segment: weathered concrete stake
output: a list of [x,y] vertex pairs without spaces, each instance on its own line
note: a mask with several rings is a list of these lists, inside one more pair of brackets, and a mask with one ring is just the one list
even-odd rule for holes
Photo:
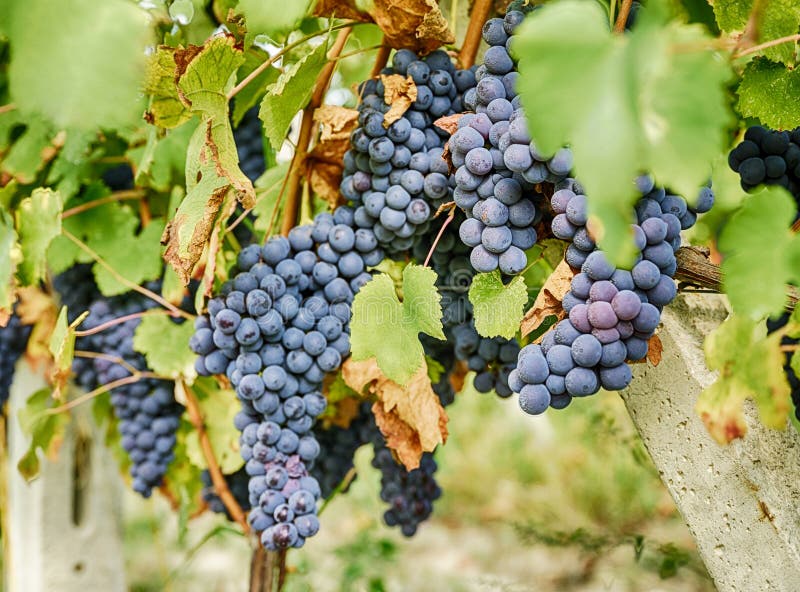
[[663,324],[659,332],[664,348],[662,362],[657,366],[635,364],[633,384],[622,395],[631,416],[664,481],[696,540],[701,555],[720,592],[800,592],[800,436],[791,425],[784,432],[767,429],[757,421],[757,410],[748,402],[746,409],[748,431],[745,437],[724,448],[712,440],[693,408],[700,391],[715,380],[704,364],[703,338],[728,315],[725,298],[713,295],[682,295],[664,311]]

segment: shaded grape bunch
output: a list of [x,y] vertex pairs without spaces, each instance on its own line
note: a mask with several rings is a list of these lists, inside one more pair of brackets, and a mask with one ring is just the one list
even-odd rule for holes
[[316,477],[320,485],[323,498],[329,498],[333,491],[340,485],[347,475],[354,467],[354,455],[360,447],[381,437],[375,422],[370,403],[362,403],[357,416],[353,418],[347,427],[332,425],[324,429],[320,426],[315,426],[314,431],[320,446],[320,453],[311,470],[311,474]]
[[[794,352],[788,351],[785,354],[784,370],[791,389],[791,397],[795,410],[795,416],[800,422],[800,381],[791,365],[791,359]],[[790,314],[786,312],[776,319],[768,319],[767,324],[768,332],[771,333],[784,327],[789,321]],[[781,345],[796,345],[800,343],[800,339],[784,336],[781,341]]]
[[240,168],[253,183],[265,172],[266,168],[264,152],[262,124],[258,116],[259,108],[257,106],[248,110],[237,127],[233,130],[234,141],[236,145]]
[[422,59],[409,50],[399,50],[393,55],[392,66],[381,71],[385,76],[394,74],[411,77],[416,88],[417,98],[401,117],[390,124],[384,119],[391,107],[384,99],[385,88],[382,80],[368,80],[361,85],[358,124],[350,139],[350,148],[344,156],[344,173],[340,188],[342,196],[353,205],[357,227],[372,229],[380,244],[392,254],[411,249],[428,228],[430,221],[440,205],[451,201],[452,189],[448,165],[441,155],[448,133],[432,124],[440,118],[463,110],[462,94],[476,83],[472,70],[456,70],[445,51],[435,51]]
[[[232,474],[224,475],[227,486],[238,505],[245,511],[250,510],[248,484],[250,478],[243,467]],[[228,520],[232,520],[232,516],[228,512],[222,500],[219,496],[214,485],[208,470],[203,470],[201,474],[201,479],[203,486],[201,493],[202,499],[207,503],[210,510],[215,513],[225,514]]]
[[730,168],[740,175],[742,188],[748,191],[760,185],[778,185],[788,190],[796,200],[800,200],[800,127],[790,131],[778,131],[759,126],[752,126],[746,130],[743,141],[729,153],[728,161]]
[[514,60],[509,53],[515,29],[524,20],[524,12],[509,9],[504,19],[494,18],[486,22],[482,30],[483,39],[489,46],[475,74],[477,85],[465,93],[464,105],[475,113],[460,117],[458,128],[449,141],[453,166],[457,167],[455,175],[454,201],[468,216],[461,224],[458,232],[463,243],[471,248],[470,261],[476,272],[490,272],[498,269],[505,274],[512,275],[521,272],[527,264],[525,253],[538,239],[534,226],[540,220],[545,199],[537,190],[537,185],[545,182],[554,183],[566,176],[572,168],[572,152],[565,148],[554,154],[543,154],[532,142],[516,86],[519,75]]
[[128,162],[110,168],[102,173],[102,181],[113,191],[131,190],[134,186],[134,171]]
[[396,461],[391,452],[383,443],[374,443],[375,455],[371,464],[381,471],[381,499],[389,505],[384,514],[384,522],[390,526],[398,526],[404,536],[410,537],[415,534],[420,523],[427,519],[433,511],[433,502],[441,496],[441,490],[434,477],[437,465],[431,453],[423,453],[419,467],[410,471]]
[[636,182],[642,196],[635,206],[636,224],[632,224],[632,233],[639,254],[631,270],[616,268],[595,245],[586,227],[588,215],[586,197],[576,182],[567,182],[550,198],[553,212],[552,229],[555,236],[572,242],[566,254],[567,263],[581,271],[572,278],[570,290],[562,300],[563,309],[569,315],[543,336],[541,344],[530,344],[519,352],[516,369],[509,374],[509,386],[519,394],[519,405],[528,414],[540,414],[549,407],[564,408],[576,397],[592,395],[600,389],[621,390],[631,382],[632,374],[626,361],[644,360],[648,351],[648,341],[659,324],[662,309],[674,299],[677,289],[673,277],[677,266],[675,254],[681,244],[680,231],[694,225],[698,214],[712,208],[714,196],[710,188],[703,188],[694,206],[689,206],[684,199],[655,187],[652,178],[640,177]]
[[[110,399],[118,421],[122,445],[132,462],[130,472],[133,479],[132,488],[145,497],[150,497],[153,488],[160,485],[174,454],[176,435],[183,409],[174,398],[174,382],[148,378],[112,387]],[[77,383],[89,391],[103,385],[112,385],[131,376],[131,370],[144,371],[148,369],[144,356],[134,350],[133,337],[141,319],[135,318],[111,326],[97,333],[77,338],[76,349],[97,352],[104,356],[91,359],[76,358],[73,368]],[[81,326],[82,330],[92,329],[117,318],[155,308],[155,303],[136,292],[109,298],[98,296],[89,306],[89,315]],[[157,292],[159,285],[152,284],[150,288]]]
[[0,328],[0,406],[4,406],[8,399],[17,361],[26,350],[32,327],[28,325],[23,325],[20,318],[16,314],[12,314],[6,326]]

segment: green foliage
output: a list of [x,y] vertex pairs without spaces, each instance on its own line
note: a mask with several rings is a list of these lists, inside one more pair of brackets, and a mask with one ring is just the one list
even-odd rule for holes
[[323,41],[309,52],[301,59],[287,68],[278,78],[276,82],[268,87],[260,107],[259,117],[264,123],[264,131],[274,151],[279,151],[288,131],[292,120],[297,112],[307,104],[313,93],[315,81],[326,62],[327,42]]
[[508,284],[504,286],[499,270],[489,273],[480,273],[475,276],[469,290],[469,299],[473,306],[475,326],[479,334],[485,337],[494,337],[499,336],[509,339],[513,338],[519,328],[524,312],[524,307],[528,299],[526,285],[523,276],[517,276]]
[[379,367],[388,378],[400,384],[407,383],[424,361],[424,352],[418,337],[419,333],[425,333],[439,339],[444,339],[441,320],[440,296],[435,286],[436,274],[431,269],[417,265],[409,265],[403,270],[402,303],[398,297],[393,280],[386,274],[377,275],[360,290],[354,299],[351,332],[352,357],[355,361],[375,357]]
[[66,307],[62,307],[58,317],[49,342],[49,350],[52,355],[56,370],[62,373],[69,372],[74,356],[74,348],[76,336],[74,328],[85,318],[85,314],[76,319],[72,325],[68,324]]
[[[800,26],[800,6],[793,0],[770,0],[766,2],[761,2],[761,13],[758,20],[758,44],[795,34]],[[744,31],[751,14],[757,3],[753,0],[716,0],[713,4],[714,11],[720,28],[726,31]],[[785,43],[764,49],[763,53],[771,60],[793,65],[795,60],[795,43]]]
[[121,0],[74,0],[68,3],[54,3],[47,0],[12,0],[9,9],[8,33],[12,47],[9,77],[12,99],[24,113],[39,113],[60,127],[86,129],[111,128],[129,125],[138,117],[140,84],[145,62],[145,47],[153,41],[145,12],[132,3]]
[[143,354],[146,358],[148,367],[159,374],[177,379],[181,377],[190,377],[194,375],[193,365],[195,356],[187,345],[194,332],[193,322],[185,321],[179,324],[165,315],[145,316],[136,329],[133,343],[135,350]]
[[13,301],[12,281],[16,263],[18,258],[17,249],[17,235],[11,218],[4,210],[0,209],[0,309],[9,309]]
[[31,285],[44,277],[46,269],[46,251],[53,238],[61,233],[61,222],[62,202],[60,194],[49,189],[37,188],[29,197],[22,200],[17,208],[17,229],[23,257],[19,267],[19,276],[24,285]]
[[251,41],[257,35],[264,34],[274,39],[282,33],[286,33],[294,29],[309,8],[310,0],[294,0],[290,2],[283,0],[239,0],[237,10],[244,15],[247,27],[247,40]]
[[[240,123],[246,112],[260,101],[267,87],[276,82],[281,72],[276,67],[268,67],[258,75],[234,97],[233,122],[234,127]],[[239,69],[237,75],[237,83],[242,81],[270,57],[262,50],[252,47],[245,54],[245,62]]]
[[742,207],[730,220],[723,230],[719,242],[719,248],[725,257],[722,265],[725,289],[735,312],[757,319],[781,311],[786,301],[786,283],[799,281],[800,239],[789,230],[798,206],[783,188],[770,187],[747,199]]
[[18,419],[23,433],[30,438],[30,443],[23,456],[18,460],[17,467],[20,473],[27,481],[31,481],[38,475],[40,467],[39,451],[51,457],[56,453],[64,430],[70,419],[69,415],[62,413],[47,413],[53,405],[50,388],[43,388],[32,394],[28,399],[24,407],[19,410]]
[[788,69],[782,65],[770,61],[764,58],[756,58],[747,65],[743,73],[741,82],[737,91],[739,98],[737,108],[744,117],[751,117],[759,119],[761,123],[774,129],[791,129],[800,125],[800,73],[795,69]]
[[[213,379],[205,378],[199,378],[191,388],[198,394],[197,398],[204,420],[205,429],[215,456],[223,473],[230,474],[238,470],[244,463],[239,451],[239,433],[234,426],[233,418],[238,411],[235,394],[232,390],[219,388]],[[207,463],[200,447],[198,435],[196,430],[191,430],[185,437],[186,454],[189,460],[196,466],[202,468],[207,468]]]
[[730,117],[726,106],[725,85],[730,75],[729,67],[708,49],[711,39],[700,27],[668,22],[662,4],[654,1],[640,14],[636,29],[622,37],[611,34],[603,11],[597,4],[575,0],[563,0],[535,12],[521,27],[514,50],[520,58],[520,91],[533,138],[542,150],[550,154],[566,143],[573,147],[575,173],[587,189],[591,214],[600,219],[600,243],[615,262],[630,262],[634,254],[630,231],[630,208],[637,196],[631,180],[641,171],[651,171],[661,183],[692,197],[709,176],[709,163],[725,146],[724,128]]
[[[271,230],[269,227],[274,209],[278,203],[278,200],[285,183],[285,178],[289,167],[288,163],[283,163],[267,169],[266,171],[256,183],[256,203],[253,211],[256,218],[254,224],[256,229],[267,233]],[[281,209],[278,205],[279,209],[275,219],[279,220]]]
[[42,118],[35,116],[28,119],[26,128],[20,137],[13,144],[7,154],[0,162],[3,171],[11,175],[21,183],[33,183],[37,175],[46,163],[42,159],[43,151],[51,144],[54,134],[52,127]]
[[744,435],[746,428],[742,406],[746,398],[752,399],[758,408],[761,421],[766,425],[775,429],[784,429],[790,406],[790,390],[783,367],[784,355],[780,348],[781,333],[767,334],[767,329],[763,319],[753,320],[738,314],[733,314],[708,336],[705,343],[706,362],[710,370],[720,372],[716,382],[702,392],[697,403],[697,410],[714,438],[722,444]]

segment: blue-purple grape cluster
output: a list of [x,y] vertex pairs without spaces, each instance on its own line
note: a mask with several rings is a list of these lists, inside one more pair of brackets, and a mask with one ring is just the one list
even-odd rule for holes
[[[154,488],[160,485],[174,454],[176,435],[183,409],[174,398],[174,382],[147,378],[112,388],[110,397],[114,412],[118,420],[122,446],[132,462],[130,470],[133,490],[148,498]],[[73,366],[76,382],[88,391],[132,376],[131,369],[144,372],[148,368],[144,356],[134,350],[133,341],[134,333],[141,320],[137,318],[113,325],[97,333],[76,339],[76,349],[102,353],[105,357],[87,358],[77,357]],[[88,306],[89,314],[81,326],[81,330],[88,330],[120,317],[147,310],[157,306],[152,301],[135,292],[109,298],[98,295]],[[61,292],[68,300],[72,299],[67,292]],[[72,289],[72,283],[66,283],[67,290]],[[158,290],[159,285],[151,285],[151,289]]]
[[[231,474],[224,475],[225,481],[230,492],[237,503],[244,512],[250,510],[249,497],[249,491],[248,486],[250,478],[243,466],[242,468]],[[201,496],[212,512],[226,515],[229,520],[233,519],[222,500],[219,496],[214,485],[208,470],[204,470],[201,474],[201,479],[203,486]]]
[[433,502],[441,496],[441,490],[434,477],[437,466],[432,454],[428,452],[422,454],[419,467],[409,471],[394,459],[390,450],[382,442],[374,443],[374,456],[372,465],[381,471],[381,499],[390,506],[384,513],[384,521],[389,526],[398,526],[404,536],[410,537],[414,535],[419,525],[431,515],[433,508]]
[[16,314],[12,314],[6,326],[0,328],[0,407],[4,406],[9,397],[11,385],[14,377],[15,365],[26,349],[32,328],[30,325],[23,325],[20,318]]
[[240,252],[233,277],[208,304],[208,314],[199,318],[189,347],[197,354],[196,369],[199,375],[225,374],[235,389],[242,406],[235,425],[242,431],[241,451],[250,480],[251,525],[262,534],[262,542],[268,550],[300,546],[317,531],[316,502],[321,493],[317,481],[308,473],[321,449],[311,428],[327,404],[320,391],[326,374],[337,370],[350,349],[349,326],[353,296],[372,277],[366,269],[381,262],[384,255],[372,230],[364,228],[355,229],[353,209],[341,206],[332,214],[319,214],[311,224],[293,228],[287,238],[275,237],[262,246],[250,245]]
[[452,163],[456,167],[454,201],[468,215],[459,228],[460,239],[471,248],[470,261],[476,272],[490,272],[498,269],[505,274],[512,275],[521,272],[527,264],[525,251],[533,246],[539,238],[534,227],[541,219],[545,198],[537,189],[537,185],[544,182],[554,183],[565,177],[572,169],[572,152],[565,148],[552,155],[543,155],[532,142],[516,88],[518,76],[515,62],[509,53],[515,29],[524,18],[524,12],[510,9],[504,19],[494,18],[486,22],[483,29],[483,39],[489,46],[475,74],[477,85],[465,93],[464,105],[473,112],[459,118],[458,128],[449,141]]
[[233,135],[241,170],[253,183],[266,171],[266,166],[264,152],[262,124],[258,116],[259,110],[257,105],[247,111],[239,124],[233,131]]
[[756,125],[748,128],[744,135],[744,140],[729,152],[728,162],[731,169],[740,175],[742,188],[748,191],[760,185],[778,185],[788,190],[800,202],[800,127],[790,131],[777,131]]
[[360,228],[372,229],[380,244],[390,253],[395,254],[411,249],[420,236],[427,231],[431,219],[439,206],[451,200],[452,190],[448,164],[441,155],[449,133],[433,125],[438,118],[460,112],[463,108],[462,94],[476,84],[472,70],[456,70],[445,51],[435,51],[422,59],[409,50],[399,50],[393,55],[392,66],[381,71],[385,75],[395,74],[412,77],[418,97],[399,119],[386,126],[385,115],[392,106],[385,102],[383,81],[376,79],[368,80],[361,85],[358,125],[351,135],[350,148],[344,156],[344,173],[340,188],[342,196],[353,205],[356,225]]
[[[675,253],[681,245],[680,231],[694,225],[698,214],[708,211],[713,204],[713,192],[707,187],[702,190],[695,206],[689,206],[684,199],[655,187],[650,177],[640,177],[636,183],[643,196],[635,206],[636,224],[632,224],[632,233],[639,253],[631,270],[617,268],[609,262],[602,250],[578,248],[566,259],[574,267],[580,266],[580,272],[573,277],[570,290],[561,302],[568,318],[561,320],[542,339],[541,345],[531,344],[520,350],[516,369],[508,376],[512,391],[519,393],[519,404],[524,411],[531,414],[543,413],[548,407],[565,408],[573,398],[592,395],[600,389],[621,390],[630,383],[632,376],[626,361],[644,360],[648,351],[648,341],[659,324],[662,309],[674,299],[677,289],[673,277],[677,266]],[[574,182],[553,193],[551,207],[556,215],[551,223],[556,237],[574,241],[586,232],[587,210],[586,198]]]

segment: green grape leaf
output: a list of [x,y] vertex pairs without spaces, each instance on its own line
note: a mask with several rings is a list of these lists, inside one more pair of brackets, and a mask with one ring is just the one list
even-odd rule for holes
[[44,277],[46,272],[46,252],[53,238],[61,233],[61,226],[62,200],[60,194],[49,189],[36,188],[30,196],[21,201],[16,213],[17,228],[23,255],[23,259],[18,270],[19,276],[24,285],[34,284]]
[[239,0],[236,11],[244,15],[247,28],[247,34],[246,38],[249,44],[258,34],[264,34],[274,39],[280,34],[293,30],[306,13],[311,3],[307,0],[294,0],[290,2],[283,0]]
[[766,326],[762,319],[754,320],[734,313],[707,337],[705,344],[706,361],[710,370],[720,372],[717,381],[701,393],[696,404],[696,410],[714,439],[723,444],[744,436],[747,429],[742,407],[746,398],[752,399],[758,408],[761,421],[767,426],[776,429],[784,429],[790,407],[790,388],[783,368],[784,355],[780,348],[781,334],[768,335]]
[[786,301],[786,289],[785,284],[800,277],[800,273],[795,265],[800,241],[789,229],[796,214],[796,204],[785,189],[774,186],[765,189],[747,199],[740,210],[733,216],[723,230],[719,240],[719,248],[724,256],[722,266],[724,287],[735,312],[756,319],[781,311]]
[[161,135],[155,126],[149,129],[147,143],[143,146],[134,147],[128,150],[128,155],[134,163],[139,163],[136,167],[136,184],[140,186],[148,186],[161,192],[168,193],[176,184],[180,185],[185,173],[187,155],[186,151],[189,140],[197,128],[198,120],[194,119]]
[[739,98],[737,107],[742,116],[757,118],[763,124],[774,129],[792,129],[800,125],[800,71],[786,67],[763,58],[756,58],[747,65],[744,71],[737,91]]
[[637,197],[632,180],[639,171],[651,171],[660,182],[685,195],[693,195],[711,174],[708,164],[726,145],[726,127],[730,119],[725,88],[731,71],[726,63],[706,47],[713,40],[702,27],[668,21],[664,6],[654,2],[641,12],[635,30],[621,37],[610,32],[605,12],[598,4],[577,0],[563,0],[533,12],[520,27],[512,50],[519,58],[519,88],[533,140],[543,153],[552,153],[569,143],[574,156],[574,172],[588,191],[590,212],[595,219],[600,244],[614,262],[630,264],[635,253],[630,226],[631,208]]
[[196,431],[191,423],[185,417],[181,422],[176,435],[176,443],[174,451],[174,460],[169,464],[164,481],[164,485],[174,498],[180,501],[180,508],[179,512],[182,520],[184,515],[191,515],[199,510],[198,503],[202,500],[201,493],[204,486],[201,476],[205,463],[200,466],[194,464],[190,458],[188,450],[189,446],[188,440],[194,438],[196,444]]
[[66,133],[66,138],[63,145],[51,166],[47,178],[47,184],[55,187],[65,201],[77,194],[84,182],[88,184],[91,180],[91,147],[96,138],[94,133],[82,132],[78,130],[71,130]]
[[68,3],[54,3],[49,0],[13,0],[10,5],[8,30],[12,49],[8,75],[13,102],[26,113],[40,113],[60,127],[90,130],[121,127],[136,121],[141,113],[139,100],[140,86],[146,59],[145,48],[152,42],[151,27],[146,12],[133,3],[122,0],[73,0]]
[[[140,234],[117,235],[112,243],[107,242],[99,245],[95,239],[88,241],[108,265],[128,281],[138,285],[157,278],[161,275],[162,268],[160,239],[165,228],[162,219],[153,220]],[[99,289],[106,296],[118,295],[129,291],[130,287],[121,282],[100,263],[94,263],[93,272]]]
[[176,49],[165,46],[160,46],[148,58],[144,81],[144,92],[151,97],[149,108],[145,114],[145,120],[156,126],[166,128],[175,128],[191,118],[191,113],[189,109],[180,99],[175,81],[177,76],[177,65],[175,61]]
[[[800,26],[800,7],[795,0],[770,0],[764,4],[758,25],[758,40],[759,44],[795,34]],[[720,28],[726,31],[744,31],[754,6],[754,0],[714,0],[713,7]],[[788,65],[794,65],[795,57],[796,43],[784,43],[763,49],[763,55],[776,62],[782,62]]]
[[297,62],[286,68],[275,83],[269,86],[261,103],[259,116],[264,124],[264,131],[274,151],[279,151],[293,119],[297,112],[306,106],[312,96],[316,80],[327,60],[327,42],[323,42]]
[[[258,75],[244,87],[234,98],[233,125],[238,126],[247,111],[254,106],[262,99],[267,87],[276,82],[281,72],[277,68],[270,66]],[[245,54],[245,62],[238,72],[238,84],[264,62],[270,58],[266,52],[255,47],[251,47]]]
[[[197,380],[191,388],[196,394],[204,421],[204,425],[217,461],[223,473],[230,474],[238,470],[244,463],[239,451],[239,441],[240,433],[236,430],[233,419],[240,408],[233,391],[219,388],[213,379],[204,378]],[[194,430],[186,435],[186,450],[188,457],[194,465],[203,468],[207,468],[207,464],[199,443],[198,432]]]
[[377,275],[360,290],[354,299],[351,327],[352,358],[356,360],[375,358],[379,367],[386,377],[403,386],[411,379],[424,362],[424,352],[419,339],[419,333],[425,333],[439,339],[445,338],[442,330],[440,296],[435,286],[436,274],[431,269],[417,265],[409,265],[403,270],[402,303],[398,297],[393,280],[386,274]]
[[31,395],[18,413],[18,420],[23,433],[31,438],[28,448],[17,464],[18,471],[29,483],[39,474],[40,466],[39,449],[49,458],[55,458],[61,443],[64,431],[70,420],[69,414],[65,413],[48,414],[47,410],[51,408],[54,402],[49,388],[43,388]]
[[256,204],[253,210],[253,215],[255,216],[254,225],[256,229],[267,233],[271,230],[269,227],[272,217],[274,208],[278,205],[278,211],[274,218],[279,221],[282,209],[278,203],[278,199],[284,185],[284,181],[289,167],[289,163],[282,163],[268,169],[256,182]]
[[0,310],[10,310],[14,298],[13,283],[14,272],[20,258],[19,247],[17,240],[17,236],[11,216],[4,209],[0,208]]
[[144,355],[150,368],[158,374],[175,378],[186,377],[190,378],[194,376],[194,364],[195,356],[188,346],[189,340],[194,332],[193,323],[189,322],[177,323],[165,315],[144,316],[136,329],[133,342],[134,349]]
[[479,334],[484,337],[503,337],[511,340],[519,329],[524,313],[524,307],[528,299],[526,284],[522,276],[515,277],[507,286],[503,284],[499,270],[489,273],[480,273],[475,276],[469,290],[469,299],[473,306],[475,327]]
[[27,122],[27,126],[23,133],[13,144],[0,163],[2,170],[10,175],[23,184],[29,184],[34,182],[38,173],[48,161],[57,153],[53,145],[54,132],[50,125],[42,118],[34,116]]
[[[243,53],[231,35],[214,37],[201,48],[193,46],[176,54],[178,66],[178,85],[179,95],[183,103],[202,116],[201,124],[192,136],[189,151],[197,156],[201,164],[213,164],[216,169],[216,175],[228,180],[238,199],[245,208],[252,208],[255,198],[253,184],[240,170],[237,152],[228,111],[229,103],[226,93],[235,80],[235,72],[244,62]],[[195,175],[197,163],[189,161],[186,168],[187,176],[187,191],[196,182]],[[196,149],[201,140],[204,144],[203,149]]]

